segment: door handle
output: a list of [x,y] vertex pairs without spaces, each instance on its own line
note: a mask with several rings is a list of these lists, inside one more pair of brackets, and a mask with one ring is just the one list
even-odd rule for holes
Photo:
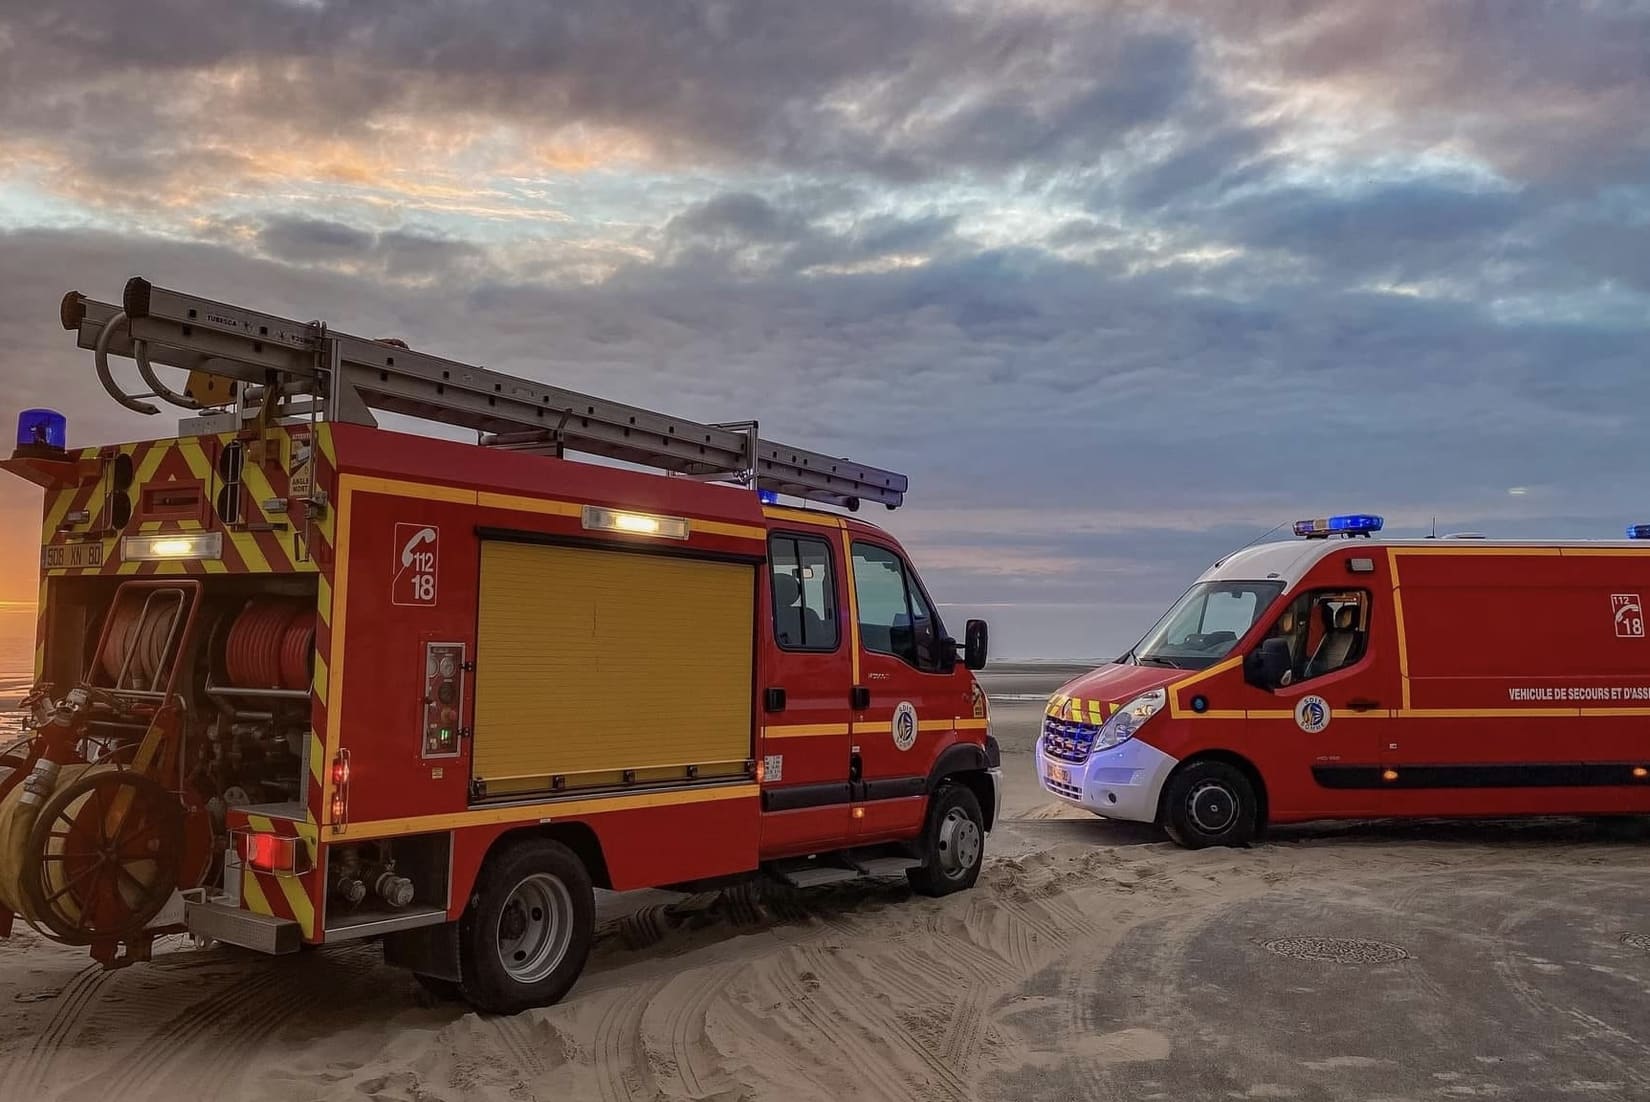
[[1362,698],[1355,698],[1348,701],[1347,706],[1349,710],[1356,712],[1363,712],[1376,710],[1381,707],[1380,702],[1373,700]]
[[782,687],[770,687],[765,690],[764,703],[765,709],[769,712],[781,712],[785,710],[787,702],[786,690]]
[[871,696],[869,688],[865,686],[854,686],[851,691],[850,698],[851,709],[862,711],[868,709],[871,702]]

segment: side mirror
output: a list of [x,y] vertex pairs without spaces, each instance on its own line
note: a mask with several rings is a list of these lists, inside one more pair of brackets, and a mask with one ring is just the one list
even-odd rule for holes
[[1252,685],[1270,691],[1282,686],[1292,666],[1292,658],[1287,640],[1280,638],[1270,638],[1263,641],[1255,651],[1248,655],[1245,661],[1245,680]]
[[989,636],[988,626],[985,620],[972,619],[967,621],[965,629],[964,656],[965,665],[971,670],[981,670],[987,664]]

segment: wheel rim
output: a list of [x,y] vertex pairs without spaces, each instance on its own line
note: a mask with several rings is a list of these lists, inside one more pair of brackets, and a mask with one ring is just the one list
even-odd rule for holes
[[1187,814],[1193,825],[1206,834],[1219,834],[1231,828],[1239,815],[1240,802],[1235,792],[1225,785],[1215,782],[1203,782],[1190,792],[1187,799]]
[[68,944],[89,944],[98,939],[125,937],[143,928],[162,908],[176,886],[178,855],[181,848],[181,819],[173,797],[154,782],[133,774],[115,772],[91,775],[71,783],[48,799],[32,832],[23,875],[26,900],[37,921]]
[[982,848],[980,827],[960,808],[952,808],[943,819],[938,834],[938,854],[941,870],[948,879],[959,879],[969,871],[979,860]]
[[513,981],[526,984],[542,981],[553,972],[565,957],[572,939],[573,909],[571,894],[561,879],[547,873],[535,873],[518,883],[500,910],[495,937],[500,963]]

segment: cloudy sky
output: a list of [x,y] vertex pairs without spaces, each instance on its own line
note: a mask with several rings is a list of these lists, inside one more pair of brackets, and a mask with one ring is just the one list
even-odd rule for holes
[[[1117,653],[1212,559],[1283,521],[1339,509],[1383,511],[1392,529],[1612,537],[1650,508],[1650,2],[1585,2],[923,0],[464,0],[88,0],[75,4],[6,4],[0,16],[0,333],[7,406],[56,405],[80,444],[165,434],[171,424],[120,413],[55,320],[67,288],[115,300],[127,275],[206,293],[703,419],[760,418],[765,434],[910,473],[909,505],[882,518],[910,547],[939,602],[990,616],[999,654],[1095,656]],[[36,501],[27,485],[0,488],[0,600],[32,597]]]

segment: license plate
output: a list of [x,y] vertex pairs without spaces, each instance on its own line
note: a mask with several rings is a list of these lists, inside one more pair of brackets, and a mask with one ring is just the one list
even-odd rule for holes
[[1067,768],[1056,765],[1049,765],[1049,776],[1051,781],[1070,787],[1072,783],[1071,773]]
[[42,548],[42,565],[44,569],[74,569],[100,567],[104,562],[104,548],[101,542],[89,542],[46,546]]

